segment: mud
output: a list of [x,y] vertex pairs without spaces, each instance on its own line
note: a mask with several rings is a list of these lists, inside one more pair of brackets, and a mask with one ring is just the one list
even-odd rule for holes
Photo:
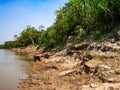
[[[116,85],[119,85],[120,81],[119,77],[120,73],[120,54],[119,50],[120,46],[119,45],[110,43],[106,44],[107,46],[99,44],[98,46],[100,47],[99,49],[92,43],[93,44],[89,45],[83,49],[81,51],[82,45],[79,46],[79,45],[72,49],[66,48],[58,52],[45,52],[43,53],[39,51],[35,52],[37,53],[36,55],[42,56],[42,62],[40,62],[37,66],[33,68],[32,72],[27,79],[21,81],[21,82],[18,87],[18,90],[120,90],[120,88],[116,86],[114,87],[113,83]],[[45,54],[49,55],[49,58],[45,58],[44,55],[47,55]],[[90,48],[91,45],[93,49],[88,49],[88,47]],[[106,49],[108,48],[108,44],[110,49]],[[86,66],[88,70],[86,72]],[[100,89],[99,87],[104,87]],[[80,47],[80,49],[78,48],[76,47]],[[113,45],[117,45],[118,46],[115,46]],[[84,43],[83,47],[85,45]],[[116,48],[116,47],[117,47],[117,51]],[[29,54],[32,55],[34,54]],[[113,85],[113,86],[109,86],[112,85]],[[112,88],[114,89],[109,89]],[[104,51],[103,49],[104,47]],[[92,87],[91,85],[92,83]]]

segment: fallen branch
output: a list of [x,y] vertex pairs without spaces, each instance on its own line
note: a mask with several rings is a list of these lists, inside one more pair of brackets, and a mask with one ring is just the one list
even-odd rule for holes
[[76,69],[74,69],[70,70],[64,71],[58,74],[59,77],[67,75],[76,71]]

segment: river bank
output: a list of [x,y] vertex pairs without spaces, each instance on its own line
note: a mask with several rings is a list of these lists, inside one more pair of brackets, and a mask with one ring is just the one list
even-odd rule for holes
[[[41,49],[37,51],[33,48],[28,47],[23,49],[19,50],[21,53],[21,51],[28,54],[29,58],[31,58],[35,55],[40,56],[42,61],[37,67],[34,67],[32,72],[30,76],[26,79],[21,82],[18,87],[18,90],[115,90],[113,89],[119,90],[120,88],[120,46],[119,41],[114,41],[116,42],[107,41],[109,42],[103,42],[99,43],[95,42],[89,43],[85,42],[81,44],[67,47],[59,51],[54,51],[44,52],[43,49]],[[45,59],[45,55],[47,55],[50,57],[46,58]]]

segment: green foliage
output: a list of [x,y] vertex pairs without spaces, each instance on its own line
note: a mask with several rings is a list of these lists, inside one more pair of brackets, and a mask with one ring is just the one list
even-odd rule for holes
[[63,38],[66,36],[62,36],[60,32],[55,29],[55,26],[53,26],[49,27],[46,31],[42,31],[40,35],[39,42],[40,40],[39,47],[44,47],[51,48],[58,47],[62,45],[63,45],[64,41]]
[[38,44],[39,43],[38,38],[39,38],[40,32],[35,29],[34,27],[29,26],[24,30],[22,31],[20,35],[17,39],[16,41],[18,41],[20,46],[27,46],[33,44]]
[[4,47],[5,46],[1,44],[0,47],[0,49],[3,49]]
[[20,36],[14,35],[15,41],[8,41],[4,43],[4,48],[14,48],[27,46],[33,44],[39,44],[39,40],[40,32],[35,29],[34,27],[28,26],[26,29],[21,32]]
[[9,48],[14,47],[18,47],[27,46],[33,44],[39,44],[39,48],[41,47],[54,48],[66,45],[67,40],[69,36],[73,36],[72,37],[71,39],[73,44],[79,43],[84,40],[87,39],[99,40],[104,39],[104,34],[109,33],[114,27],[120,23],[120,0],[69,0],[65,5],[58,10],[56,12],[56,20],[54,24],[45,30],[44,31],[44,26],[41,25],[39,28],[40,31],[38,31],[33,27],[28,26],[23,32],[21,32],[20,36],[14,35],[15,41],[13,41],[5,42],[5,47]]
[[12,48],[17,47],[17,42],[15,41],[6,41],[4,44],[4,48]]
[[[57,11],[57,16],[55,25],[57,26],[57,30],[61,31],[62,32],[66,35],[70,35],[72,32],[76,33],[76,29],[77,25],[78,26],[84,31],[84,34],[78,30],[80,33],[77,33],[76,37],[77,36],[79,37],[85,35],[89,36],[92,35],[95,39],[99,40],[103,34],[108,33],[116,24],[120,23],[120,0],[100,0],[102,1],[96,0],[69,0],[69,2],[65,4],[65,6]],[[74,36],[73,33],[72,35]]]

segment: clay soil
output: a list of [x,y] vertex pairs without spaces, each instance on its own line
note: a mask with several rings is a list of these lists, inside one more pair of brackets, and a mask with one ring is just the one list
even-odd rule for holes
[[[64,49],[60,51],[56,52],[49,52],[41,53],[41,51],[34,52],[35,54],[41,56],[42,61],[37,66],[33,67],[33,70],[28,72],[29,76],[27,79],[21,80],[21,81],[18,87],[18,90],[120,90],[120,88],[114,89],[95,89],[97,88],[96,84],[97,85],[105,83],[119,83],[120,81],[117,79],[119,81],[112,80],[114,79],[113,76],[117,76],[115,78],[119,78],[119,71],[116,71],[116,69],[120,70],[120,59],[119,50],[117,47],[117,51],[113,44],[111,45],[110,43],[112,50],[110,50],[102,51],[103,45],[99,50],[94,47],[94,49],[87,51],[88,47],[87,45],[86,49],[82,50],[78,47],[80,46],[80,47],[84,46],[82,45],[77,46],[77,51],[74,47],[74,49],[67,50],[69,49]],[[85,63],[91,60],[95,61],[94,60],[100,61],[99,62],[92,62],[93,66],[90,66],[91,64],[92,63],[88,64]],[[97,72],[96,69],[96,63],[100,64],[99,65],[100,67],[98,68],[97,66]],[[49,58],[47,58],[43,57],[47,54],[48,56],[49,54]],[[87,72],[86,70],[86,67],[89,68]],[[90,54],[91,57],[90,58],[88,54]],[[29,52],[30,55],[34,55],[32,54]],[[106,76],[111,78],[106,78]],[[101,62],[103,63],[98,63],[100,62]],[[93,86],[90,85],[93,84]],[[90,69],[92,68],[93,70]]]

